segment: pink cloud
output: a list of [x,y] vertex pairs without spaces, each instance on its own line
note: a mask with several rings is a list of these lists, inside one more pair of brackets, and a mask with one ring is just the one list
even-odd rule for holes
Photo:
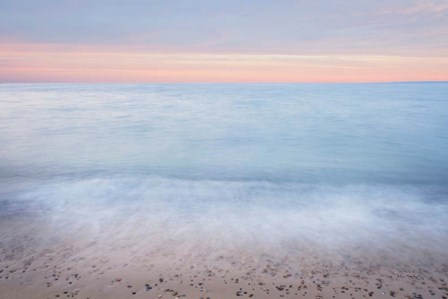
[[448,11],[448,2],[444,1],[443,2],[437,1],[421,1],[410,6],[402,7],[387,8],[381,11],[382,14],[401,14],[405,15],[426,14],[434,14],[438,15],[443,14]]
[[320,55],[242,54],[236,53],[194,53],[149,52],[142,49],[135,49],[122,47],[53,45],[49,44],[7,44],[0,49],[1,64],[0,79],[5,82],[208,82],[369,82],[423,80],[448,80],[448,57],[414,57],[370,55],[332,54]]

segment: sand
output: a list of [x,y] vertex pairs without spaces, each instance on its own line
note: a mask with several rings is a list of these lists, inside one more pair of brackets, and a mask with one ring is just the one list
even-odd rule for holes
[[328,247],[316,242],[285,242],[276,247],[264,246],[260,243],[240,242],[225,245],[195,237],[190,239],[188,235],[158,238],[153,234],[146,239],[140,230],[126,227],[125,233],[119,223],[102,228],[94,234],[88,227],[74,229],[55,226],[47,217],[7,216],[0,221],[1,244],[0,261],[0,299],[37,298],[200,298],[392,298],[448,298],[448,261],[446,252],[397,244],[387,247],[367,245]]

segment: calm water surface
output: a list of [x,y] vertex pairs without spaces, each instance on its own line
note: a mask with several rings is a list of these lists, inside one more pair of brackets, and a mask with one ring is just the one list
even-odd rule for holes
[[[152,207],[169,204],[168,214],[182,217],[203,215],[205,224],[215,223],[214,233],[219,233],[221,226],[238,222],[255,234],[261,217],[265,220],[264,232],[283,238],[292,238],[310,234],[325,239],[336,239],[357,227],[350,235],[350,239],[379,234],[415,241],[422,236],[440,240],[442,248],[447,248],[448,217],[448,83],[400,84],[221,84],[74,85],[52,84],[0,84],[0,199],[3,215],[45,210],[77,216],[116,207],[109,215],[115,215],[134,202],[144,207],[149,201]],[[251,217],[240,215],[241,211],[250,211]],[[280,225],[286,218],[290,226]]]

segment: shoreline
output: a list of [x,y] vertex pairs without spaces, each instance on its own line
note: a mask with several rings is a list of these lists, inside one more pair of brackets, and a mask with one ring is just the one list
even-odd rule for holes
[[[106,239],[81,231],[76,232],[51,230],[35,220],[30,229],[1,241],[0,266],[0,299],[43,298],[209,298],[368,298],[444,298],[448,296],[448,254],[416,247],[395,246],[395,251],[360,245],[325,249],[315,244],[293,246],[284,243],[285,251],[277,251],[273,248],[227,247],[218,247],[206,241],[186,243],[174,239],[143,239],[131,232],[124,237],[117,232],[117,227],[108,229]],[[2,236],[7,236],[6,231],[14,231],[30,222],[29,217],[2,219],[1,230]],[[192,246],[180,251],[174,249],[188,245]]]

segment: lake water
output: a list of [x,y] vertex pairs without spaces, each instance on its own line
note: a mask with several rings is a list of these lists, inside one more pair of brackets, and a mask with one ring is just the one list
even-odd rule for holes
[[327,245],[353,244],[362,240],[380,240],[379,246],[389,246],[390,242],[446,250],[448,245],[448,83],[399,83],[389,84],[147,84],[136,85],[36,84],[0,84],[0,193],[1,215],[39,215],[51,218],[55,226],[79,227],[80,223],[99,230],[114,221],[127,219],[129,227],[151,229],[164,225],[165,235],[171,238],[199,234],[220,245],[249,241],[253,244],[279,243],[292,240],[311,240]]

